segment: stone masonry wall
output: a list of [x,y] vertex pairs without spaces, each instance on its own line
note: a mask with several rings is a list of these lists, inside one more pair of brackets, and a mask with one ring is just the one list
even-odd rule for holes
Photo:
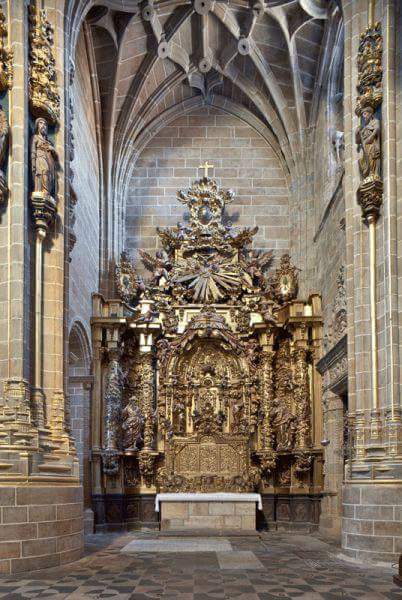
[[210,107],[197,109],[177,119],[158,133],[144,149],[135,166],[126,205],[126,249],[135,254],[136,249],[141,248],[151,251],[157,248],[156,226],[171,226],[183,220],[184,206],[176,200],[177,189],[189,187],[193,180],[203,175],[198,166],[206,160],[216,166],[210,172],[224,188],[231,188],[235,193],[235,200],[228,208],[227,212],[235,225],[246,226],[259,225],[259,231],[255,238],[255,248],[272,249],[278,257],[289,248],[288,193],[286,177],[279,160],[274,151],[256,131],[239,119],[215,108]]
[[98,150],[97,146],[94,101],[91,85],[91,74],[87,56],[83,34],[81,34],[78,42],[76,54],[76,71],[72,89],[72,100],[74,111],[73,129],[75,150],[74,159],[71,166],[74,174],[73,187],[78,200],[75,209],[76,221],[74,227],[77,242],[71,254],[70,273],[69,306],[69,324],[76,320],[81,321],[90,339],[90,319],[92,311],[92,304],[91,295],[98,290],[99,270],[99,216],[100,192]]
[[400,485],[363,485],[345,486],[343,493],[343,520],[342,529],[343,533],[342,547],[345,554],[363,561],[385,562],[389,563],[397,560],[399,555],[402,551],[402,497]]
[[75,486],[3,486],[0,490],[0,573],[5,574],[36,570],[45,567],[53,567],[76,560],[81,557],[83,542],[82,494],[82,488]]

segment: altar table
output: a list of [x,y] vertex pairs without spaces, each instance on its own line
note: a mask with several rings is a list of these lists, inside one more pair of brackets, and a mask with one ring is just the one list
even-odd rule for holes
[[209,529],[246,530],[256,530],[256,505],[262,510],[261,495],[256,493],[228,493],[218,492],[216,493],[161,493],[156,495],[155,504],[155,510],[160,513],[160,522],[162,530],[172,529],[171,530]]

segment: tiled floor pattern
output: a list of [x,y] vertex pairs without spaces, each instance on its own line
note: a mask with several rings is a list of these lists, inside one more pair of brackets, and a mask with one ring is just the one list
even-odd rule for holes
[[294,598],[301,600],[361,600],[402,599],[402,590],[392,585],[392,573],[391,569],[366,568],[338,559],[332,547],[311,536],[271,533],[258,538],[231,538],[227,540],[233,550],[228,550],[184,552],[148,552],[143,550],[132,553],[120,551],[134,540],[155,540],[155,534],[114,534],[90,536],[86,557],[77,562],[66,566],[17,576],[0,578],[0,598],[10,600],[29,598],[57,600],[95,600],[99,599],[130,600],[164,599],[177,600],[268,600]]

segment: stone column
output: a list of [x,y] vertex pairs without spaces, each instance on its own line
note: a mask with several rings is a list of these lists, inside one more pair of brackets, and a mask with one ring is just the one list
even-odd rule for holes
[[144,417],[144,447],[139,456],[139,467],[143,482],[148,487],[152,487],[154,483],[154,465],[157,454],[155,447],[155,408],[154,404],[155,390],[155,382],[154,359],[150,347],[140,347],[140,352],[136,367],[138,374],[137,380],[139,389],[138,394],[141,411]]
[[[353,456],[347,473],[343,496],[344,515],[342,544],[345,553],[361,560],[394,561],[401,550],[402,510],[402,477],[400,413],[400,373],[399,342],[401,325],[398,316],[398,294],[397,225],[399,214],[396,191],[395,94],[395,28],[398,3],[393,0],[359,0],[344,3],[345,40],[345,178],[347,261],[348,329],[348,381],[351,421],[354,425]],[[366,105],[374,107],[374,118],[379,120],[381,129],[380,151],[381,165],[376,176],[374,167],[370,166],[370,174],[362,174],[358,161],[362,154],[355,142],[355,130],[364,124],[361,116]],[[358,69],[358,52],[362,33],[375,50],[375,38],[379,30],[384,48],[379,61],[383,68],[361,79]],[[375,32],[375,22],[380,22],[380,29]]]
[[[11,136],[8,171],[9,198],[0,219],[0,239],[6,250],[3,255],[7,257],[0,297],[7,315],[7,328],[0,320],[0,343],[8,360],[1,361],[0,372],[3,393],[0,404],[1,419],[0,424],[0,492],[2,544],[1,572],[11,573],[59,565],[76,559],[81,555],[83,543],[82,490],[78,476],[78,463],[66,424],[63,359],[65,305],[64,256],[64,182],[62,177],[64,158],[64,125],[63,94],[61,94],[61,113],[58,125],[49,135],[50,142],[55,146],[62,168],[57,175],[57,198],[58,228],[52,230],[52,241],[46,240],[47,248],[42,254],[43,228],[37,226],[42,217],[50,224],[47,213],[39,214],[42,208],[46,209],[51,193],[39,198],[28,174],[28,157],[33,118],[40,116],[31,101],[28,111],[28,96],[32,100],[32,88],[28,88],[29,58],[29,27],[28,2],[8,0],[6,4],[10,42],[14,55],[14,85],[9,94]],[[64,2],[52,0],[47,15],[56,32],[53,51],[56,59],[57,85],[61,93],[64,83]],[[36,280],[37,285],[36,320],[30,310],[32,284]],[[43,326],[37,329],[36,342],[32,332],[42,319]],[[40,285],[40,274],[44,274],[43,286]],[[35,271],[35,237],[37,258]]]

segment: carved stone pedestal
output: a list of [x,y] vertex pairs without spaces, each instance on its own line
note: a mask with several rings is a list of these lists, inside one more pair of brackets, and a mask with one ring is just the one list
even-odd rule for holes
[[2,519],[1,526],[0,559],[0,573],[10,574],[57,566],[80,559],[83,549],[82,486],[76,485],[15,485],[7,486],[3,484],[0,490],[0,500]]

